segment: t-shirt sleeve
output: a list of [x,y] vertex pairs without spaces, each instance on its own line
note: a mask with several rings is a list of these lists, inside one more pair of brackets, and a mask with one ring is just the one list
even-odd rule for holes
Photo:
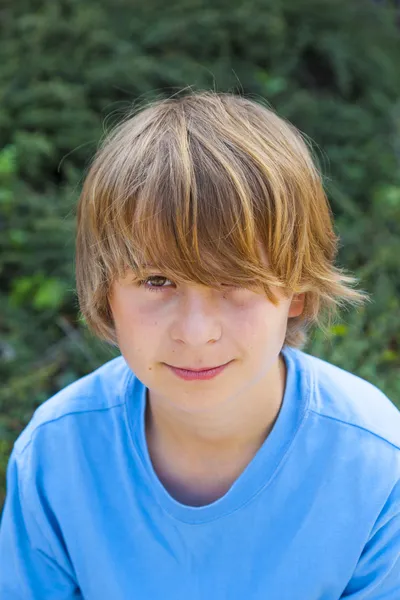
[[7,464],[6,483],[6,496],[0,526],[0,598],[10,600],[78,600],[83,598],[75,581],[71,566],[48,516],[40,501],[40,497],[32,484],[29,472],[25,466],[25,457],[17,454],[14,448]]
[[352,577],[340,598],[348,600],[400,600],[400,479],[392,491],[373,528],[367,543],[364,548]]

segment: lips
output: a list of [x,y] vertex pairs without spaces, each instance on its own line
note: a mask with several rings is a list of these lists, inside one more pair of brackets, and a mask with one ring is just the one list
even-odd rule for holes
[[[173,368],[174,368],[187,371],[198,372],[208,371],[219,368],[229,363],[224,363],[219,365],[202,368],[199,369],[190,367],[181,367],[173,366]],[[168,365],[171,366],[173,365]]]
[[224,371],[233,361],[220,366],[212,368],[198,370],[173,367],[165,363],[168,369],[169,369],[177,376],[182,379],[186,381],[192,381],[207,380],[212,379]]

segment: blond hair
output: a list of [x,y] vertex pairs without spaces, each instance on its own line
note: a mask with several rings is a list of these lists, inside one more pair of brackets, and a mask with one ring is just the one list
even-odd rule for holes
[[[350,288],[357,280],[333,264],[338,250],[338,236],[334,233],[332,213],[323,186],[322,179],[306,139],[296,128],[263,104],[235,94],[202,91],[178,97],[154,100],[138,110],[134,109],[101,141],[89,167],[78,204],[76,248],[76,286],[81,313],[92,333],[114,345],[118,345],[109,300],[110,285],[129,268],[139,279],[146,276],[143,265],[150,263],[158,267],[163,276],[175,282],[194,282],[213,287],[223,282],[246,287],[259,286],[275,306],[278,301],[270,288],[277,285],[287,295],[305,293],[304,311],[300,316],[289,318],[285,342],[288,346],[301,347],[306,343],[309,326],[317,325],[326,331],[341,306],[363,304],[368,298],[368,293]],[[262,262],[259,251],[260,242],[267,253],[268,263]]]

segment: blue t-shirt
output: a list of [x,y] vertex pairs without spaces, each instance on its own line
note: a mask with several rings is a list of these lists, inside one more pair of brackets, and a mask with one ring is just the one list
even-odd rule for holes
[[298,349],[285,346],[282,351],[287,367],[287,379],[282,406],[273,428],[255,456],[223,497],[205,506],[189,506],[176,501],[165,489],[152,467],[146,443],[145,426],[146,388],[120,355],[43,402],[16,441],[7,467],[7,493],[0,530],[0,600],[243,600],[400,600],[400,411],[374,384]]

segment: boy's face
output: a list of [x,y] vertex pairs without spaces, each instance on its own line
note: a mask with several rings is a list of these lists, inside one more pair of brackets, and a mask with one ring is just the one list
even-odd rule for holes
[[[133,372],[153,394],[164,397],[185,410],[207,409],[235,395],[246,392],[265,375],[276,361],[285,339],[288,318],[300,315],[304,305],[304,293],[287,299],[277,287],[273,291],[281,301],[276,308],[264,294],[247,289],[237,289],[224,286],[220,291],[195,284],[177,284],[165,278],[155,270],[150,270],[146,284],[140,287],[128,276],[113,283],[110,295],[110,304],[114,319],[120,351]],[[221,373],[209,380],[183,380],[165,365],[198,369],[223,365],[232,361]]]

